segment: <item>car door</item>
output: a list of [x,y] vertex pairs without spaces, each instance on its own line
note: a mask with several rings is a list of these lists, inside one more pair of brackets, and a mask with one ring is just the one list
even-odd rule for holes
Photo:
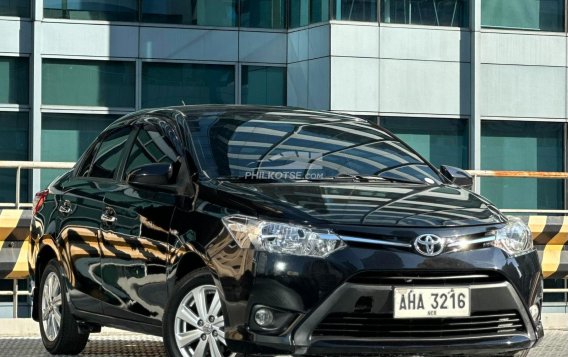
[[132,185],[125,181],[130,173],[144,165],[158,163],[181,165],[181,157],[176,151],[165,133],[164,128],[168,126],[167,121],[156,118],[145,118],[133,141],[124,164],[122,178],[112,190],[107,191],[104,202],[106,218],[102,223],[102,238],[103,252],[102,256],[103,284],[105,293],[112,297],[103,307],[104,313],[111,316],[153,324],[161,324],[167,298],[166,273],[170,222],[176,201],[175,184],[171,190],[158,187]]
[[104,190],[114,174],[113,167],[118,164],[118,159],[130,134],[130,130],[123,129],[110,132],[104,135],[90,148],[78,167],[68,180],[61,184],[56,213],[61,229],[58,240],[64,248],[63,255],[63,262],[69,281],[69,293],[73,305],[80,310],[98,313],[102,312],[101,304],[102,292],[102,281],[100,235],[100,217],[104,207]]

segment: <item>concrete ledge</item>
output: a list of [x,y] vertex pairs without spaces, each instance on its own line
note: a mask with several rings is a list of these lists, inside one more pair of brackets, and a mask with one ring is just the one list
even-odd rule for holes
[[[37,337],[40,335],[38,322],[28,319],[20,318],[22,319],[0,319],[0,337]],[[132,332],[104,327],[98,336],[132,336],[139,335]]]
[[568,331],[568,314],[564,313],[544,313],[542,319],[545,330],[564,330]]

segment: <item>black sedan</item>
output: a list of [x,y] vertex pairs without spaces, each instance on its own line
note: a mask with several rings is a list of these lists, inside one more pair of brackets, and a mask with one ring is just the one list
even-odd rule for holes
[[492,203],[471,191],[472,179],[465,171],[444,165],[438,170],[390,132],[361,119],[345,115],[279,107],[227,106],[188,106],[140,111],[117,120],[96,139],[74,168],[36,195],[29,268],[35,281],[33,317],[38,320],[45,349],[54,354],[78,354],[85,346],[90,334],[108,326],[163,336],[169,356],[292,355],[370,355],[384,353],[515,355],[534,346],[543,335],[541,312],[543,291],[542,274],[528,227],[521,220],[503,216]]

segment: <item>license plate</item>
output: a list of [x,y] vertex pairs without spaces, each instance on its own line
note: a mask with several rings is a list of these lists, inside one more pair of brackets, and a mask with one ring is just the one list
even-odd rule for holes
[[394,288],[394,318],[431,318],[454,317],[470,317],[470,288]]

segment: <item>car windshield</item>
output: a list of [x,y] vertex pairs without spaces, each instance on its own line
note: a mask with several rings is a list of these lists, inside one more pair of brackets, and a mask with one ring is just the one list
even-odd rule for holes
[[306,111],[277,111],[273,112],[220,112],[188,117],[185,123],[191,133],[193,144],[202,173],[205,177],[229,180],[250,181],[344,180],[361,181],[381,180],[399,182],[436,184],[441,182],[439,175],[420,157],[393,136],[362,119],[332,114]]

